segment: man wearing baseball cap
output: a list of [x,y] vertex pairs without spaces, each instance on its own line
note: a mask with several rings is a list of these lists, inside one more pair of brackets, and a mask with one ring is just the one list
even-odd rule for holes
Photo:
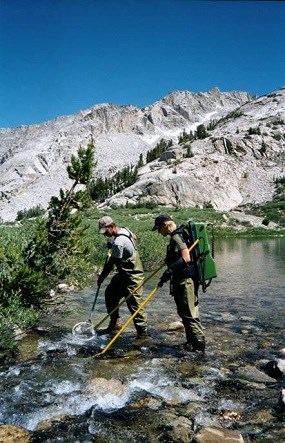
[[[99,221],[99,233],[109,238],[113,238],[111,245],[111,255],[98,278],[97,284],[100,285],[115,267],[117,271],[112,278],[105,291],[105,301],[108,314],[115,310],[110,316],[110,322],[107,328],[97,332],[103,334],[108,334],[113,333],[120,329],[119,316],[119,308],[115,309],[124,296],[129,310],[133,314],[138,308],[142,301],[144,273],[137,246],[136,237],[129,229],[117,226],[114,220],[108,216],[104,216]],[[147,316],[145,310],[141,309],[136,316],[133,321],[139,338],[147,336]]]
[[167,214],[161,214],[156,217],[153,229],[163,236],[170,235],[170,241],[167,250],[165,261],[168,267],[161,277],[158,286],[162,287],[163,284],[169,281],[171,282],[171,293],[176,304],[178,314],[181,318],[185,329],[187,343],[186,341],[185,349],[191,351],[198,351],[205,352],[205,338],[199,315],[199,309],[198,290],[199,286],[198,277],[195,270],[195,264],[191,256],[183,235],[183,226],[176,225],[171,216]]

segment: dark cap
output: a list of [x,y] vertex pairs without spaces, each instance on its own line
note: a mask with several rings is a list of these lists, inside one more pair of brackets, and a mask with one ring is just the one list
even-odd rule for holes
[[99,221],[99,233],[104,234],[106,230],[107,227],[113,224],[114,224],[114,222],[112,218],[108,216],[103,216]]
[[173,221],[173,220],[170,215],[166,214],[162,214],[158,216],[157,216],[155,220],[155,224],[151,231],[153,231],[157,230],[159,226],[163,224],[164,222],[169,221]]

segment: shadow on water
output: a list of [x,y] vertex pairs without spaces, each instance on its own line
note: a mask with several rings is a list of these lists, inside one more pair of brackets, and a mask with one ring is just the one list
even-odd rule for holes
[[[204,426],[215,426],[239,431],[246,442],[284,442],[284,415],[277,404],[282,381],[269,377],[262,369],[263,362],[281,358],[280,350],[284,347],[285,240],[281,238],[265,240],[230,240],[216,242],[216,258],[219,275],[204,294],[200,294],[201,319],[205,329],[207,344],[207,355],[186,353],[183,348],[184,329],[168,330],[168,324],[179,321],[174,303],[165,285],[147,305],[151,336],[137,341],[132,323],[105,355],[95,357],[108,343],[109,337],[97,335],[94,341],[84,342],[73,336],[71,331],[74,324],[88,317],[95,292],[91,289],[76,293],[68,294],[65,306],[58,306],[53,315],[44,320],[37,331],[24,338],[20,343],[21,357],[17,363],[0,369],[1,387],[0,422],[17,424],[31,431],[35,442],[117,442],[190,441],[194,433]],[[102,290],[96,305],[94,323],[105,316],[104,295]],[[119,310],[124,322],[130,316],[124,304]],[[145,288],[145,296],[151,291],[158,281],[154,278]]]

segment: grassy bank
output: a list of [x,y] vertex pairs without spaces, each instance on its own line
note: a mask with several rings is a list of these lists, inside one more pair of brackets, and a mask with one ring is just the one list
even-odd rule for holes
[[105,253],[104,246],[105,242],[104,237],[98,234],[98,219],[103,215],[109,215],[116,221],[119,226],[125,226],[132,230],[137,235],[141,257],[146,270],[151,270],[156,266],[164,256],[165,252],[165,247],[169,240],[160,236],[155,232],[152,232],[155,217],[160,213],[166,212],[171,215],[177,224],[185,223],[190,219],[194,221],[213,225],[215,238],[238,237],[250,236],[254,237],[284,235],[285,233],[285,226],[275,227],[271,227],[270,223],[263,225],[263,218],[261,215],[259,226],[252,225],[250,221],[250,216],[256,213],[249,213],[245,220],[239,220],[236,214],[227,213],[210,209],[198,209],[194,208],[174,209],[139,209],[108,209],[103,212],[97,210],[89,212],[86,216],[90,225],[86,237],[86,241],[94,243],[94,261],[102,265]]

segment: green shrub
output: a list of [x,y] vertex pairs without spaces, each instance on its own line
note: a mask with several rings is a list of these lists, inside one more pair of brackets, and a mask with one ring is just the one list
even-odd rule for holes
[[261,135],[261,132],[259,127],[255,127],[255,128],[250,127],[248,130],[248,135]]
[[283,201],[275,201],[266,203],[262,205],[252,205],[245,211],[248,213],[259,216],[260,217],[264,217],[264,219],[268,221],[268,225],[270,221],[276,223],[281,227],[285,227],[285,200]]
[[191,131],[188,133],[186,133],[185,128],[180,136],[179,136],[178,140],[178,144],[183,144],[187,142],[191,142],[195,140],[195,138],[193,132]]
[[10,350],[14,348],[15,346],[14,335],[12,327],[13,326],[9,324],[7,320],[4,316],[3,312],[1,313],[0,314],[0,351],[3,350],[9,349]]
[[45,212],[45,210],[39,205],[38,205],[34,207],[26,210],[21,210],[17,212],[17,215],[16,220],[18,221],[33,218],[43,215]]

